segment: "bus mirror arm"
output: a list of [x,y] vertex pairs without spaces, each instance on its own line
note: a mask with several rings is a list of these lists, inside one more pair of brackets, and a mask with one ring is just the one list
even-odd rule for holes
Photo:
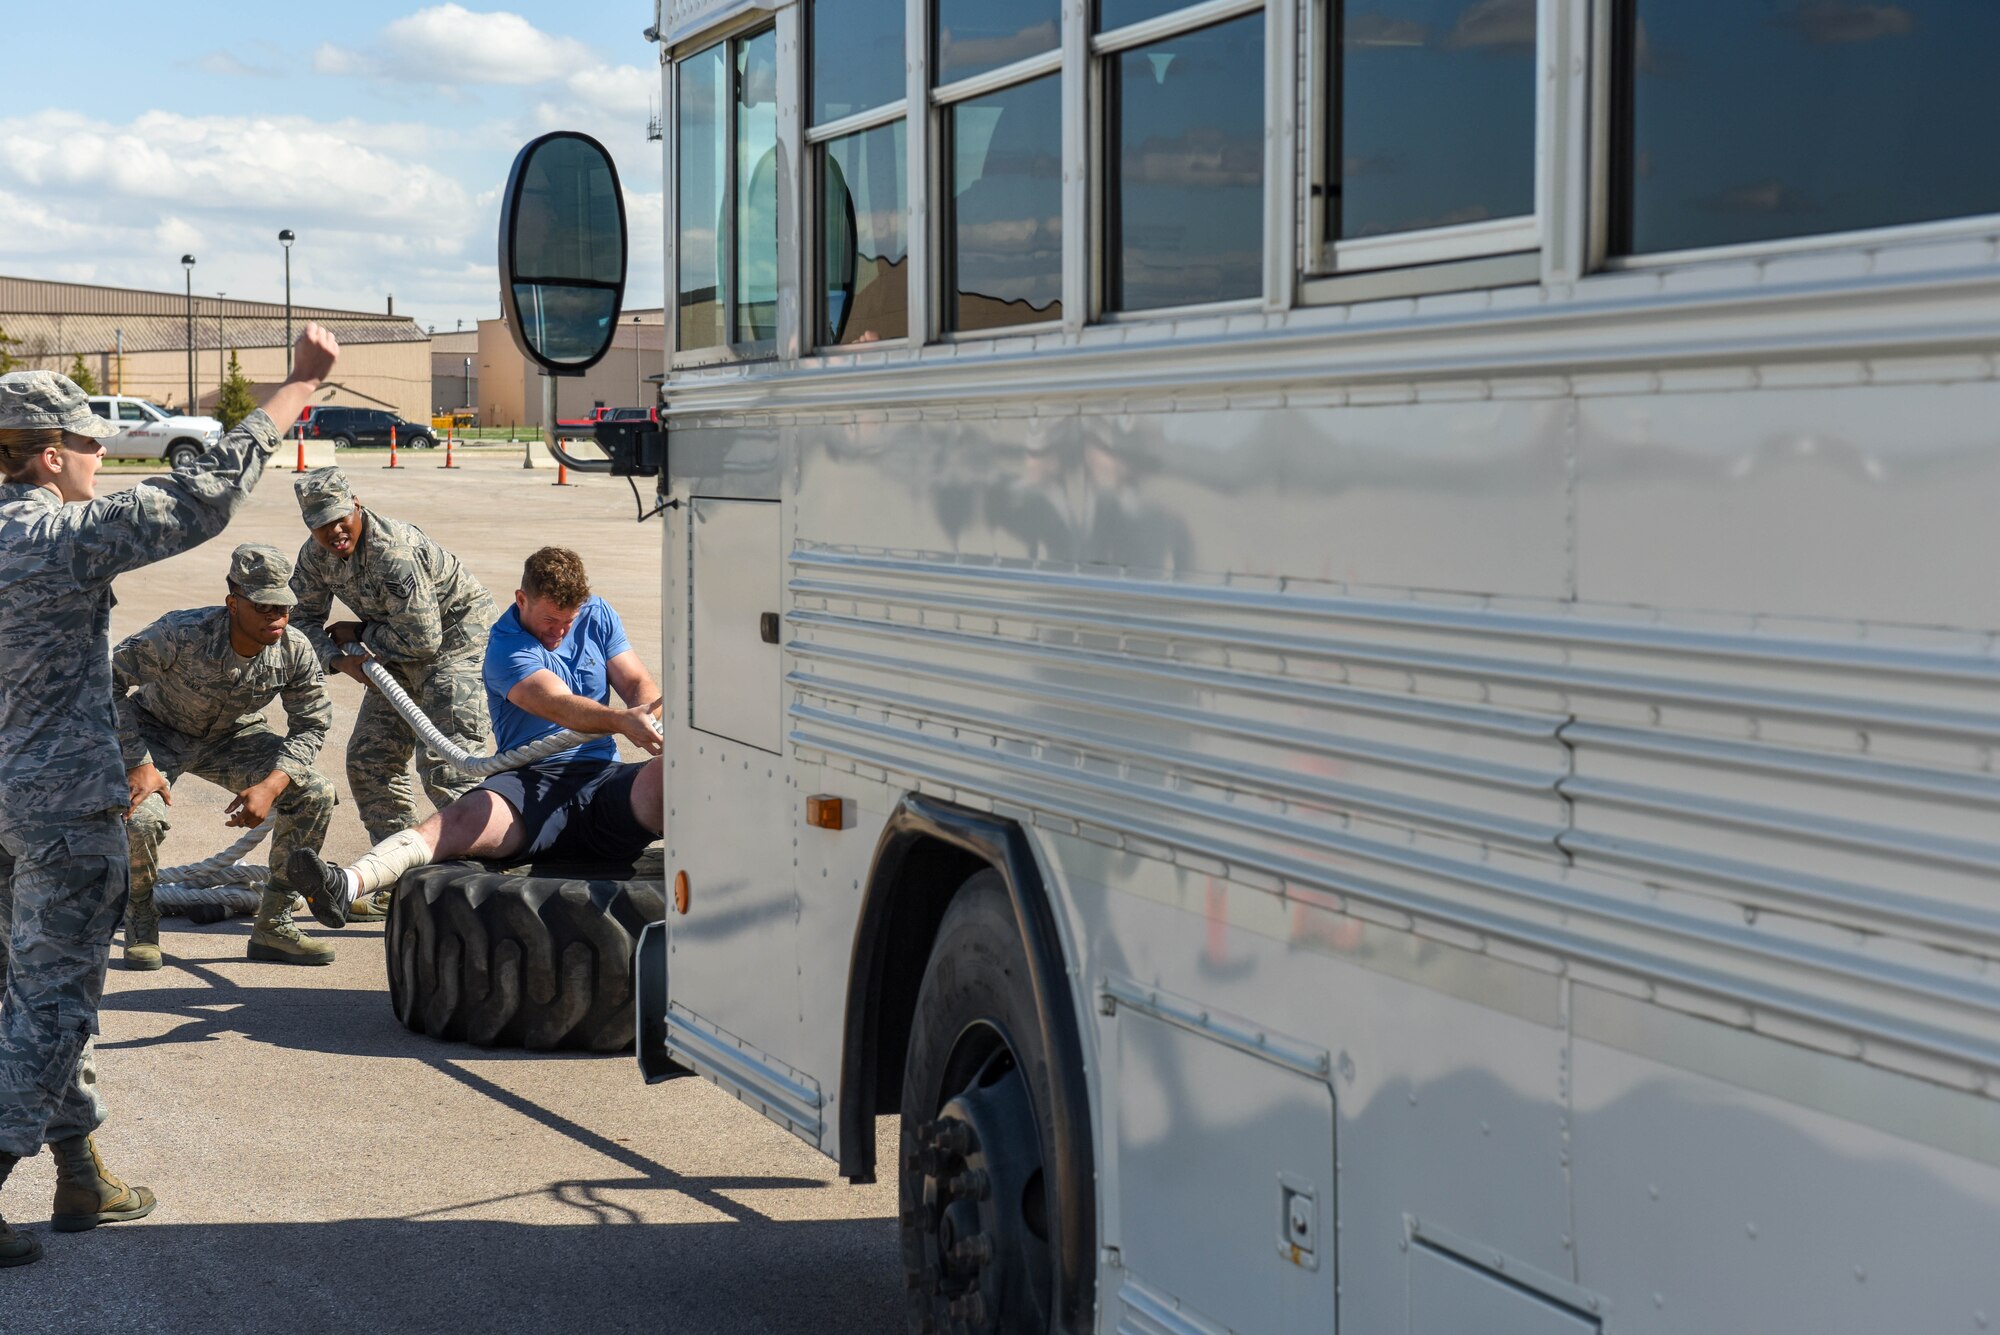
[[[678,506],[680,501],[669,498],[666,466],[668,435],[666,424],[643,421],[623,422],[605,421],[595,426],[595,441],[607,457],[597,465],[597,470],[626,478],[633,491],[638,523]],[[650,510],[646,508],[635,480],[638,476],[656,478],[656,503]]]

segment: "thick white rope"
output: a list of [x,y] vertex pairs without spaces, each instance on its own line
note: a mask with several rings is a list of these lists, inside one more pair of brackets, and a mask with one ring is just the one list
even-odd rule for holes
[[429,749],[468,776],[480,778],[519,768],[603,736],[569,730],[558,731],[506,752],[491,756],[475,757],[443,734],[379,662],[370,657],[363,660],[362,671],[409,725]]
[[155,901],[161,913],[169,916],[203,909],[220,910],[222,916],[255,912],[261,891],[270,881],[270,868],[241,861],[269,835],[276,818],[268,815],[260,824],[244,833],[224,850],[200,862],[162,869],[158,874],[154,891]]
[[261,823],[243,834],[224,850],[203,861],[161,870],[158,875],[160,881],[192,886],[244,883],[241,878],[243,871],[266,873],[257,883],[268,878],[268,869],[260,867],[245,868],[237,865],[268,836],[275,823],[275,815],[268,815]]
[[[267,866],[244,864],[241,860],[267,836],[275,818],[271,817],[239,838],[225,850],[201,862],[161,870],[154,892],[163,912],[185,912],[188,908],[208,905],[234,912],[255,912],[256,890],[268,885],[271,873]],[[601,736],[563,729],[510,751],[490,756],[475,756],[450,740],[422,711],[397,680],[372,657],[363,658],[363,673],[431,751],[468,777],[482,778],[522,767]]]

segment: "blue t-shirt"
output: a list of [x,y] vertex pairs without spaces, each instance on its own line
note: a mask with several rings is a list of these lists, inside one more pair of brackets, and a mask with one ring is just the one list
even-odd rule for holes
[[[558,725],[519,708],[506,698],[511,689],[537,671],[550,670],[575,694],[602,703],[610,702],[606,667],[609,660],[631,648],[620,618],[608,603],[593,595],[583,604],[563,641],[551,651],[520,625],[517,607],[510,606],[491,629],[482,669],[497,751],[506,752],[560,729]],[[588,760],[616,761],[616,737],[607,735],[548,758],[543,764]]]

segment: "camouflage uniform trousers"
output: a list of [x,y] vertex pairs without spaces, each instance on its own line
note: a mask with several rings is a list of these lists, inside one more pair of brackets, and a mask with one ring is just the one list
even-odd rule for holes
[[[372,686],[361,701],[346,752],[347,778],[369,840],[377,842],[420,823],[408,767],[415,756],[424,791],[439,810],[478,785],[481,780],[464,774],[425,747],[420,750],[414,732]],[[487,753],[490,725],[482,674],[483,647],[423,663],[383,663],[425,713],[451,741],[476,755]]]
[[0,1003],[0,1150],[27,1158],[45,1143],[93,1133],[106,1119],[92,1051],[112,937],[124,910],[128,884],[126,840],[120,812],[114,809],[57,822],[0,823],[0,977],[5,983],[4,1003]]
[[[157,767],[171,784],[189,773],[235,793],[264,780],[277,766],[284,738],[259,721],[218,738],[203,739],[172,731],[147,720],[140,725],[140,734]],[[332,782],[317,773],[309,773],[303,780],[295,777],[273,804],[275,817],[270,858],[274,889],[285,889],[285,872],[291,852],[298,847],[321,850],[337,798]],[[167,807],[158,794],[150,795],[127,821],[131,875],[131,900],[136,909],[151,899],[159,871],[158,849],[171,824]]]

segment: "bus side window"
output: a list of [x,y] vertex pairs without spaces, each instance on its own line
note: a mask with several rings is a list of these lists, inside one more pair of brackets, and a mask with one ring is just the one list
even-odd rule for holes
[[1323,269],[1344,272],[1527,250],[1535,245],[1537,4],[1530,0],[1352,0],[1332,8],[1325,126]]
[[903,59],[905,10],[902,0],[811,0],[809,19],[809,127],[818,196],[816,212],[817,280],[812,313],[814,343],[823,347],[905,338],[909,332],[908,267],[908,159],[903,107],[906,89]]
[[719,256],[724,234],[725,150],[729,135],[728,48],[726,41],[679,62],[676,71],[677,325],[679,350],[719,347],[727,342],[722,302],[723,280]]
[[1061,110],[1059,75],[1049,75],[951,105],[945,137],[949,166],[948,220],[945,228],[946,326],[955,330],[979,330],[1060,320],[1062,283]]
[[776,103],[777,39],[773,28],[736,42],[734,126],[736,221],[732,231],[734,314],[733,342],[740,344],[769,342],[777,337],[778,273],[777,217],[778,187],[776,165],[777,135]]
[[[949,331],[984,331],[1057,322],[1062,318],[1062,201],[1059,7],[1055,0],[934,0],[944,197],[942,237],[943,325]],[[967,83],[1000,68],[1012,74],[999,88],[986,81]]]
[[1989,0],[1935,0],[1919,5],[1745,5],[1732,0],[1623,0],[1617,5],[1611,250],[1628,255],[1777,240],[2000,213],[2000,156],[1991,149],[1993,60],[2000,51],[2000,7]]
[[[1265,22],[1261,12],[1117,49],[1105,58],[1107,140],[1105,162],[1106,308],[1130,311],[1255,298],[1261,294],[1264,221]],[[1099,17],[1159,7],[1128,0],[1115,6],[1107,0]]]
[[777,336],[776,32],[769,28],[729,39],[677,61],[675,101],[677,350],[685,352],[767,344]]

